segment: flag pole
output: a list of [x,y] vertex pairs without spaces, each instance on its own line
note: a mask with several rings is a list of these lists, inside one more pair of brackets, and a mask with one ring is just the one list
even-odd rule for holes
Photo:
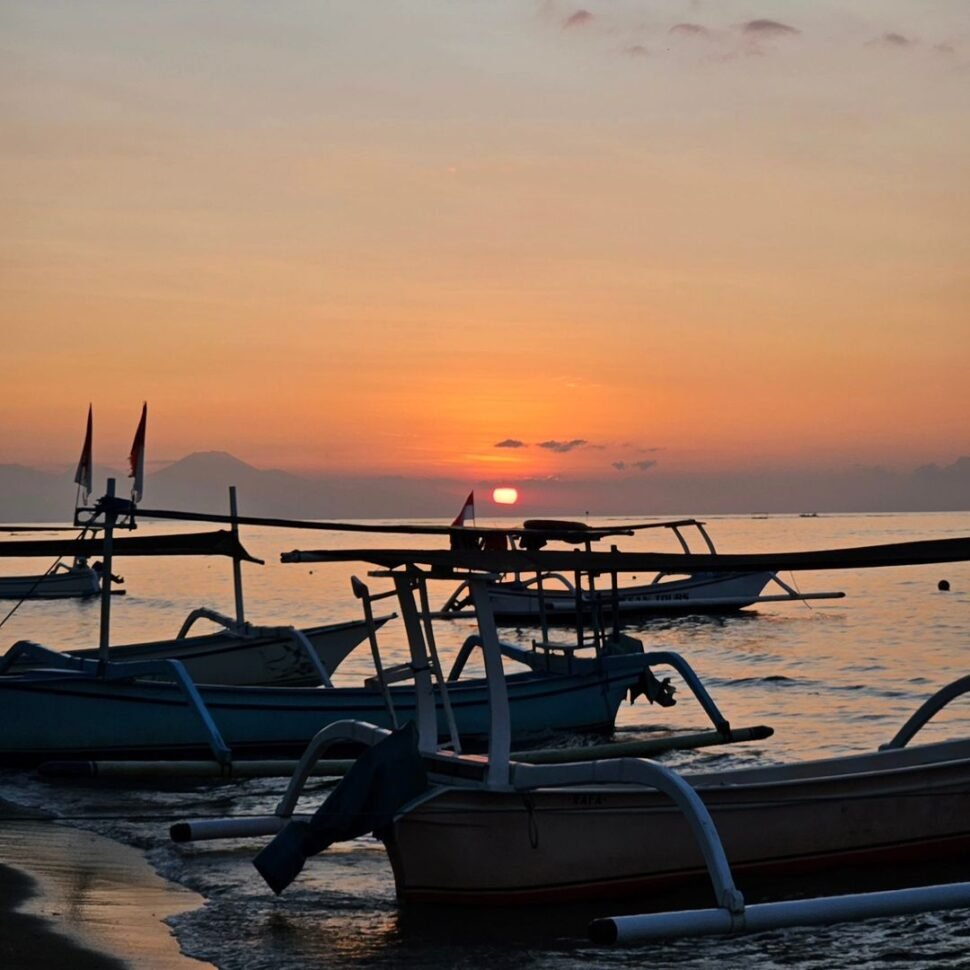
[[104,521],[103,556],[101,576],[101,600],[99,659],[103,664],[109,661],[109,640],[112,572],[113,537],[116,515],[114,508],[115,488],[115,478],[107,478],[107,486]]

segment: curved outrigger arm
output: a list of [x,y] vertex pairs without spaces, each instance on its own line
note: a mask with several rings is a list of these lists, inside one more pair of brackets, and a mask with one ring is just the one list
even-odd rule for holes
[[128,680],[148,676],[161,677],[175,683],[185,697],[186,701],[202,726],[208,744],[216,761],[223,765],[231,764],[231,750],[224,740],[203,699],[182,662],[176,659],[164,659],[140,661],[112,662],[63,654],[31,641],[17,641],[0,659],[0,675],[7,673],[18,660],[44,666],[24,672],[23,677],[38,680],[49,680],[75,676],[80,680]]
[[514,762],[510,766],[512,787],[518,791],[526,791],[538,788],[591,784],[634,784],[658,790],[672,800],[686,819],[703,856],[712,883],[717,906],[731,914],[744,913],[744,897],[735,885],[721,839],[708,809],[694,788],[680,775],[652,760],[639,758],[620,758],[600,761],[569,763],[558,765],[536,765]]
[[930,720],[952,700],[970,691],[970,674],[954,681],[939,690],[926,700],[889,742],[880,746],[880,750],[903,748]]

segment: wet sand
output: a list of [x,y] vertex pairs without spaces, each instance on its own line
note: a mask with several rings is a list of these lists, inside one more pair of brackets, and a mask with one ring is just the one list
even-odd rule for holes
[[19,907],[36,892],[36,883],[24,873],[0,863],[0,965],[13,970],[30,967],[39,970],[53,970],[69,966],[74,970],[120,970],[125,964],[109,956],[84,948],[70,939],[55,932],[51,923],[39,917],[18,912]]
[[125,966],[155,970],[204,970],[209,964],[184,956],[164,918],[201,906],[203,898],[156,875],[141,852],[97,835],[31,816],[0,802],[0,966],[8,969],[70,967],[74,970],[119,970]]

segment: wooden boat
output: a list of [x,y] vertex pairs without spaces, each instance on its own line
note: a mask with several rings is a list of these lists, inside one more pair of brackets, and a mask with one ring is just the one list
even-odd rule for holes
[[[222,620],[224,628],[214,633],[187,636],[184,628],[175,639],[110,646],[110,661],[123,662],[174,659],[179,660],[196,683],[248,686],[306,687],[319,686],[334,673],[342,661],[368,637],[369,625],[362,619],[298,629],[284,626],[262,627],[237,623],[212,611],[204,610],[208,618]],[[96,659],[100,653],[98,648],[69,650],[74,657]],[[375,627],[379,628],[393,616],[376,617]]]
[[[375,828],[387,847],[399,896],[406,900],[478,904],[507,904],[647,893],[708,876],[718,905],[715,909],[595,920],[590,933],[599,941],[636,940],[680,933],[729,932],[970,905],[970,882],[890,892],[746,906],[733,874],[774,876],[860,864],[879,865],[897,875],[901,861],[965,858],[970,845],[970,738],[909,747],[916,733],[951,700],[970,691],[970,677],[964,677],[934,694],[883,749],[873,753],[787,765],[680,776],[652,761],[628,758],[543,766],[512,761],[504,679],[495,676],[501,651],[489,605],[488,571],[467,579],[476,606],[490,692],[489,757],[477,760],[438,750],[426,697],[420,695],[412,765],[401,753],[402,737],[360,722],[343,722],[321,732],[306,750],[273,817],[182,822],[171,830],[176,840],[276,834],[254,862],[277,894],[296,876],[309,857],[335,840]],[[297,799],[314,763],[331,745],[348,736],[373,746],[374,757],[355,775],[352,771],[310,820],[294,816]],[[419,562],[435,559],[435,578],[448,578],[445,564],[466,565],[467,555],[435,555],[409,550],[356,550],[358,557],[394,570],[403,565],[412,582]],[[382,780],[394,769],[377,752],[391,744],[401,778],[385,790]],[[936,547],[942,556],[970,559],[970,541]],[[929,555],[931,546],[908,546],[899,559]],[[346,552],[318,552],[313,561],[345,558]],[[355,804],[368,813],[353,822],[345,821]],[[830,561],[847,560],[847,550],[826,554]],[[402,609],[407,610],[404,584],[398,583]]]
[[[610,591],[597,590],[592,577],[587,576],[584,584],[580,575],[555,572],[504,575],[489,585],[493,612],[498,622],[522,624],[574,624],[579,616],[583,622],[644,619],[652,617],[733,613],[756,604],[843,598],[844,592],[801,593],[782,580],[775,569],[751,571],[678,573],[668,570],[658,571],[648,583],[621,585]],[[688,536],[696,532],[710,556],[718,554],[704,523],[693,518],[671,521],[598,529],[581,523],[552,520],[527,520],[521,529],[507,530],[509,546],[525,550],[539,548],[554,540],[590,548],[593,541],[618,534],[629,535],[649,528],[671,531],[685,554],[692,552]],[[442,615],[461,615],[471,608],[467,585],[463,582],[442,606]],[[774,586],[779,592],[766,594],[764,589]]]
[[[654,894],[684,884],[710,891],[704,856],[681,810],[663,793],[633,784],[600,784],[593,769],[583,782],[578,771],[568,787],[556,788],[555,772],[539,773],[512,765],[510,792],[440,785],[395,820],[385,839],[400,899],[491,905]],[[962,740],[792,765],[683,775],[710,812],[733,872],[746,881],[841,867],[952,859],[970,851],[970,740]]]
[[59,563],[49,572],[42,574],[0,577],[0,599],[42,599],[85,598],[97,595],[100,590],[100,575],[84,560],[76,560],[71,564]]
[[[73,661],[90,665],[88,670],[67,668],[72,658],[48,655],[48,666],[42,667],[36,650],[25,657],[34,668],[22,673],[5,673],[0,659],[0,764],[35,764],[43,761],[77,758],[185,759],[213,756],[212,736],[205,730],[199,713],[176,682],[160,683],[158,677],[171,674],[159,663],[150,671],[147,664],[111,663],[100,677],[94,671],[98,661]],[[389,686],[393,716],[378,682],[358,687],[314,688],[236,687],[210,684],[194,685],[203,707],[232,756],[297,756],[318,730],[333,722],[350,719],[387,726],[412,720],[416,710],[416,689],[403,685]],[[527,671],[507,677],[512,735],[523,744],[562,732],[610,732],[621,701],[639,681],[645,664],[637,657],[619,657],[604,669],[568,674],[544,674]],[[466,747],[480,745],[487,739],[489,722],[488,689],[483,677],[448,684],[448,694],[458,736]],[[448,737],[450,724],[440,705],[435,718],[441,737]]]

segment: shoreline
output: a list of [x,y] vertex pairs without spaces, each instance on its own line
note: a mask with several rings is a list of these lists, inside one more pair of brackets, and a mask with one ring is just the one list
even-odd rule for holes
[[39,970],[56,970],[69,966],[74,970],[123,970],[128,964],[111,955],[87,948],[69,936],[62,935],[53,921],[21,911],[21,907],[39,894],[38,883],[24,871],[0,862],[0,964],[13,970],[30,967]]
[[205,902],[201,896],[158,875],[140,850],[88,831],[70,827],[0,800],[0,965],[11,968],[97,970],[150,967],[155,970],[202,970],[213,965],[182,954],[177,938],[163,919],[197,908]]

